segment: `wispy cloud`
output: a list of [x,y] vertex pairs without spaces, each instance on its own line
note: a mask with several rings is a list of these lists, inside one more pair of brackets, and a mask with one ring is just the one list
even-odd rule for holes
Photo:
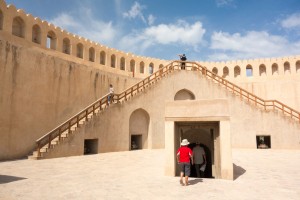
[[108,45],[111,45],[119,31],[117,27],[113,25],[112,21],[107,22],[99,20],[95,20],[89,8],[83,7],[77,12],[80,14],[64,13],[60,14],[54,18],[49,20],[53,24],[62,28],[70,32],[89,39],[93,41]]
[[131,8],[128,12],[124,12],[123,15],[126,18],[132,19],[139,18],[144,22],[146,23],[146,20],[144,16],[142,10],[146,7],[141,5],[137,2],[134,2],[134,3]]
[[129,34],[123,38],[120,44],[124,47],[126,46],[130,48],[134,48],[134,51],[143,52],[149,48],[154,45],[180,45],[194,47],[200,45],[203,40],[203,37],[206,31],[202,26],[202,23],[198,21],[193,24],[190,24],[186,22],[181,20],[174,24],[160,24],[156,26],[151,26],[145,29],[138,33]]
[[239,33],[230,34],[225,32],[214,32],[211,38],[211,43],[210,48],[216,51],[208,57],[214,60],[242,59],[253,58],[272,57],[296,54],[300,53],[299,47],[298,49],[299,44],[290,43],[287,39],[281,36],[272,35],[264,31],[260,32],[256,31],[250,31],[243,35]]
[[138,18],[142,20],[145,24],[152,25],[154,23],[155,17],[151,14],[147,17],[145,17],[145,13],[144,15],[143,10],[146,9],[146,6],[142,5],[137,2],[134,2],[134,3],[129,11],[123,13],[123,17],[131,19],[135,19]]
[[229,5],[233,6],[234,4],[234,0],[216,0],[216,3],[218,7],[228,6]]
[[300,13],[295,13],[291,15],[284,19],[280,22],[281,26],[285,28],[300,28]]

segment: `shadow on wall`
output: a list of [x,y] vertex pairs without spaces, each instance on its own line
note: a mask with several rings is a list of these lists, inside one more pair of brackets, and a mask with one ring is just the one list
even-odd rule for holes
[[233,163],[233,173],[234,175],[233,180],[235,180],[246,172],[246,170],[245,169],[241,167],[236,165],[236,164]]
[[0,184],[4,184],[12,182],[21,180],[26,179],[28,178],[19,177],[4,175],[0,175]]

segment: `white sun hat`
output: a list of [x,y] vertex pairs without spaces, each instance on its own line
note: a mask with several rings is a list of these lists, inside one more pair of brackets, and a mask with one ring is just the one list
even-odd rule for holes
[[183,139],[181,143],[182,146],[185,146],[189,144],[188,140],[187,139]]

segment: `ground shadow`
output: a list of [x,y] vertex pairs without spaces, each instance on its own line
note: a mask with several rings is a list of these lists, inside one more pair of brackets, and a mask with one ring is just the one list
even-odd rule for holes
[[0,175],[0,184],[3,184],[16,181],[23,180],[23,179],[27,179],[27,178],[12,176],[4,175]]
[[246,170],[245,169],[241,167],[236,165],[236,164],[233,163],[233,179],[235,180],[246,172]]
[[190,180],[188,181],[189,185],[193,185],[199,183],[199,182],[203,182],[202,178],[195,178],[197,179]]

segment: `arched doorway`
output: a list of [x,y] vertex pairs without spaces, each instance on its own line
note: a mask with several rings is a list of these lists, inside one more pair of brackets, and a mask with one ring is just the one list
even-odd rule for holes
[[130,150],[145,149],[149,148],[148,147],[148,135],[150,118],[148,112],[143,109],[140,108],[132,112],[132,113],[129,120],[129,132]]

